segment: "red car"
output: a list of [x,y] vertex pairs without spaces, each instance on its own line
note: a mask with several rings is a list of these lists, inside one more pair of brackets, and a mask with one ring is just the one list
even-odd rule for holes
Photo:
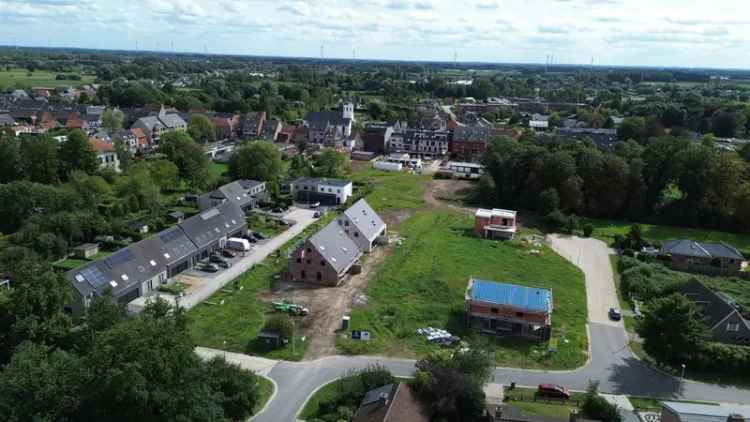
[[571,395],[570,390],[566,387],[550,384],[540,384],[538,387],[537,394],[542,396],[565,399],[570,399]]

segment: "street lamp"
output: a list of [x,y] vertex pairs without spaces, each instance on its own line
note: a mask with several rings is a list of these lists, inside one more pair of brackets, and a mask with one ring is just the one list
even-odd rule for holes
[[684,380],[686,367],[686,364],[682,363],[684,364],[681,364],[682,371],[681,376],[681,384],[684,384]]

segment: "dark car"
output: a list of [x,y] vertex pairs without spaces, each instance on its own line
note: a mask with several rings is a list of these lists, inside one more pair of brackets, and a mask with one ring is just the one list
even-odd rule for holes
[[252,236],[256,239],[258,240],[262,240],[266,239],[266,236],[259,232],[253,232]]
[[226,259],[217,254],[212,254],[209,258],[209,262],[218,264],[227,262]]
[[570,399],[571,395],[570,390],[566,387],[558,385],[550,384],[539,384],[538,386],[537,395],[542,396],[554,398],[566,399]]
[[617,321],[621,320],[622,316],[622,314],[620,310],[615,308],[610,308],[609,311],[609,316],[611,320]]
[[234,258],[236,257],[236,253],[230,250],[226,249],[222,251],[222,255],[227,258]]
[[272,211],[274,213],[282,213],[285,211],[282,208],[278,207],[277,208],[273,208]]
[[320,218],[322,214],[318,211],[316,211],[313,215],[314,218]]
[[218,272],[220,270],[218,266],[215,264],[206,264],[201,267],[201,271],[205,272],[214,273]]

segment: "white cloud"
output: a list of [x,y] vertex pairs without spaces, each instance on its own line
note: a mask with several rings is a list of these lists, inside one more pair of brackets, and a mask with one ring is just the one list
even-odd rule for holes
[[[0,39],[16,39],[20,45],[46,45],[48,37],[55,40],[54,45],[106,48],[132,48],[137,40],[143,45],[165,49],[173,39],[181,51],[202,51],[204,43],[213,46],[212,52],[318,56],[321,43],[326,45],[327,57],[349,57],[356,47],[358,57],[401,59],[446,60],[458,49],[461,60],[543,62],[545,55],[555,55],[557,62],[588,63],[594,54],[599,64],[627,64],[750,67],[750,57],[740,41],[750,39],[750,3],[746,0],[657,0],[472,0],[465,2],[450,0],[138,0],[0,0]],[[685,53],[686,45],[691,45],[690,54]]]

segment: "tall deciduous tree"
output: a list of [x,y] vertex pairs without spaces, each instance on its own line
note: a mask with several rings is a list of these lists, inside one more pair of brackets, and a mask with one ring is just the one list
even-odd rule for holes
[[163,153],[171,161],[178,167],[181,177],[189,182],[193,187],[200,188],[205,188],[210,184],[209,169],[209,160],[201,146],[195,143],[188,133],[179,131],[171,132],[161,137],[160,141],[159,152]]
[[44,137],[30,138],[24,139],[21,143],[21,167],[28,180],[39,183],[52,184],[59,181],[59,173],[58,146],[56,141],[46,136]]
[[102,127],[107,130],[111,135],[122,129],[123,125],[124,118],[124,114],[119,110],[107,109],[102,115]]
[[72,171],[79,170],[92,175],[99,167],[99,162],[95,151],[91,145],[86,134],[82,131],[77,129],[69,132],[67,141],[60,144],[59,153],[61,176],[66,179]]
[[229,168],[229,172],[232,177],[236,179],[240,178],[264,181],[277,181],[282,177],[283,168],[281,154],[274,144],[264,141],[255,141],[246,144],[237,149],[230,159]]
[[188,125],[188,132],[195,141],[202,143],[212,142],[216,140],[217,136],[217,131],[215,126],[211,120],[206,116],[197,114],[192,116],[191,115]]
[[350,163],[347,156],[335,150],[329,148],[324,150],[319,154],[314,157],[314,172],[317,177],[342,178],[350,168]]

